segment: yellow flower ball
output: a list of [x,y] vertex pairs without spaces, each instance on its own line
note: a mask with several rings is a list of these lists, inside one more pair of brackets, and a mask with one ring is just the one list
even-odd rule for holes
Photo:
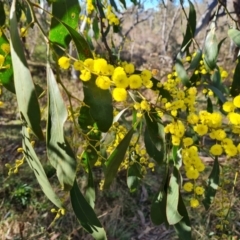
[[142,100],[140,104],[141,110],[150,111],[150,105],[146,100],[143,100],[143,102]]
[[233,100],[233,103],[235,107],[240,108],[240,95],[236,96]]
[[197,169],[195,169],[192,167],[191,167],[186,171],[186,175],[188,179],[197,179],[199,177],[199,173]]
[[5,60],[5,57],[4,56],[0,54],[0,68],[2,66]]
[[191,182],[187,182],[183,185],[183,189],[187,192],[191,192],[193,189],[193,184]]
[[228,101],[224,103],[223,106],[222,105],[224,111],[227,112],[233,112],[235,108],[234,104],[231,102]]
[[199,205],[199,201],[197,199],[193,198],[191,198],[190,202],[190,206],[193,208],[197,208]]
[[3,43],[1,46],[2,51],[6,54],[10,53],[10,45],[7,43]]
[[142,80],[140,76],[136,74],[134,74],[130,76],[129,79],[129,84],[131,89],[137,89],[141,87],[142,85]]
[[118,102],[125,101],[127,98],[127,93],[126,89],[122,88],[114,88],[112,94],[114,100]]
[[83,81],[89,81],[91,78],[91,72],[85,69],[84,68],[81,72],[80,76],[78,77]]
[[134,73],[135,69],[134,65],[131,63],[127,63],[124,67],[125,72],[128,74],[130,74]]
[[183,143],[184,147],[187,147],[192,145],[193,143],[193,142],[192,138],[188,137],[183,139]]
[[213,145],[210,149],[210,153],[214,155],[215,156],[220,156],[223,152],[222,146],[220,144],[217,144]]
[[205,190],[203,187],[197,186],[196,188],[195,186],[194,192],[198,195],[203,195],[203,194]]
[[110,77],[105,76],[99,76],[97,77],[95,82],[98,87],[104,90],[110,89],[109,88],[111,84],[111,82],[109,78]]
[[64,56],[62,57],[58,60],[58,63],[61,68],[66,70],[67,69],[70,67],[70,59],[67,57]]
[[208,127],[206,125],[202,124],[196,124],[198,125],[194,126],[194,131],[196,132],[201,136],[205,135],[205,133],[206,135],[208,131]]

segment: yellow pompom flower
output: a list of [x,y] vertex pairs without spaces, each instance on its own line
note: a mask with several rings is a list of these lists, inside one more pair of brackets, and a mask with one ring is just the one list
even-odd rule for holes
[[91,78],[91,72],[85,69],[84,68],[81,72],[80,76],[78,77],[83,81],[89,81]]
[[183,185],[183,189],[187,192],[191,192],[193,189],[193,184],[191,182],[187,182]]
[[190,113],[187,118],[187,121],[191,124],[193,125],[198,123],[199,119],[198,115],[194,114],[195,113]]
[[2,51],[6,54],[10,53],[10,45],[7,43],[3,43],[1,46]]
[[114,100],[118,102],[125,101],[127,98],[127,92],[125,88],[114,88],[112,94]]
[[104,90],[110,89],[109,88],[111,84],[111,82],[109,78],[110,77],[105,76],[99,76],[97,77],[95,82],[98,87]]
[[202,124],[196,124],[198,125],[194,126],[194,131],[196,132],[201,136],[205,135],[205,133],[206,135],[208,131],[208,127],[206,125]]
[[142,85],[142,80],[140,76],[135,74],[134,74],[130,76],[129,79],[129,84],[131,89],[137,89],[141,87]]
[[70,59],[67,57],[64,56],[62,57],[58,60],[58,63],[61,68],[66,70],[67,69],[70,67]]
[[142,100],[144,101],[141,101],[140,106],[142,110],[150,111],[150,105],[149,104],[146,100]]
[[188,137],[183,139],[183,143],[184,147],[187,147],[192,145],[193,143],[193,142],[192,138]]
[[129,85],[129,80],[124,70],[122,70],[124,69],[119,67],[115,69],[112,76],[112,79],[115,84],[117,88],[127,88]]
[[223,106],[223,110],[226,112],[233,112],[235,108],[234,104],[231,102],[228,101],[224,103]]
[[151,79],[152,78],[152,74],[151,71],[147,70],[143,70],[141,73],[141,79],[142,77],[143,81],[147,81]]
[[236,146],[233,144],[229,145],[228,145],[224,147],[225,153],[226,153],[228,157],[233,157],[237,155],[238,154],[238,150]]
[[240,124],[240,114],[234,112],[230,112],[227,116],[231,124],[236,125]]
[[93,71],[98,74],[103,73],[103,74],[107,72],[108,72],[108,64],[106,60],[102,58],[100,58],[95,60],[94,59]]
[[73,65],[73,66],[76,71],[80,71],[84,69],[83,64],[80,60],[76,61],[75,61]]
[[220,156],[223,152],[222,146],[218,144],[213,145],[210,149],[210,153],[214,155],[215,156]]
[[193,198],[191,198],[190,202],[190,206],[193,208],[197,208],[199,205],[199,201],[197,199]]
[[240,108],[240,95],[236,96],[233,100],[233,103],[235,107]]
[[0,68],[2,66],[5,60],[5,57],[4,56],[0,54]]
[[180,138],[174,135],[172,135],[172,144],[175,146],[179,146],[180,144]]
[[198,195],[203,195],[203,194],[205,190],[203,187],[197,186],[196,188],[195,186],[194,192]]
[[131,63],[127,63],[126,65],[125,63],[124,69],[127,74],[131,74],[134,73],[135,69],[134,65]]
[[226,138],[226,132],[224,130],[220,129],[219,129],[215,131],[215,139],[221,141]]
[[86,70],[93,71],[94,64],[94,60],[90,58],[88,58],[84,60],[84,66],[88,69]]
[[190,167],[186,172],[186,175],[188,179],[197,179],[199,176],[199,171],[198,170],[193,168],[194,167]]

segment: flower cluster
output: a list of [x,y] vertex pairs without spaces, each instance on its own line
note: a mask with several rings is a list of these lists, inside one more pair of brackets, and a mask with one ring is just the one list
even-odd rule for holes
[[[73,64],[74,69],[80,71],[80,75],[79,77],[81,80],[86,82],[92,80],[90,79],[95,78],[95,82],[98,87],[104,90],[108,90],[111,86],[113,89],[112,91],[113,99],[118,102],[127,100],[127,89],[131,89],[134,90],[142,88],[140,87],[151,88],[153,84],[151,80],[153,74],[148,70],[144,70],[139,74],[135,74],[135,68],[133,64],[129,63],[123,62],[121,66],[114,67],[113,65],[107,63],[105,59],[101,58],[93,59],[89,58],[84,61],[75,61]],[[58,61],[59,66],[63,69],[68,69],[70,66],[70,58],[63,56]]]
[[6,69],[10,67],[9,64],[5,64],[5,61],[7,56],[10,52],[10,45],[8,43],[4,43],[0,45],[1,52],[4,54],[0,54],[0,69]]
[[113,13],[111,5],[108,5],[106,13],[106,17],[110,25],[119,25],[120,23],[120,22],[116,15]]

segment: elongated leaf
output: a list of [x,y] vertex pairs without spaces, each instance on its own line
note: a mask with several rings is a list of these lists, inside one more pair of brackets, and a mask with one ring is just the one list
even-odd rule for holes
[[150,215],[151,213],[151,218],[152,222],[156,225],[159,225],[167,221],[166,214],[166,204],[167,206],[166,199],[166,194],[164,190],[160,190],[159,192],[154,199],[154,200],[151,206],[151,210]]
[[235,44],[239,47],[240,47],[240,31],[236,29],[229,29],[228,32],[229,37],[230,37]]
[[167,207],[166,212],[167,220],[170,225],[174,225],[181,221],[181,219],[184,217],[180,215],[178,211],[179,197],[179,185],[178,181],[179,177],[179,173],[176,167],[174,167],[173,172],[171,175],[169,184],[167,192]]
[[137,162],[133,162],[135,163],[131,164],[128,170],[127,177],[127,182],[128,188],[129,188],[131,192],[135,192],[137,189],[139,185],[140,181],[141,178],[143,177],[141,171],[141,165]]
[[59,208],[63,207],[62,206],[62,203],[53,190],[49,182],[41,163],[38,158],[31,144],[31,142],[29,134],[27,129],[24,125],[22,129],[23,140],[23,144],[24,154],[27,161],[29,165],[33,171],[39,184],[40,184],[42,190],[48,199],[55,205]]
[[4,5],[2,1],[0,3],[0,26],[3,26],[5,24],[6,18],[5,12],[4,9]]
[[[185,47],[192,38],[194,38],[196,26],[196,12],[194,6],[191,1],[187,1],[189,2],[190,9],[189,7],[189,14],[187,27],[181,47],[181,49]],[[189,44],[187,48],[185,48],[185,51],[187,51],[189,47]]]
[[125,0],[120,0],[120,1],[123,5],[125,9],[127,8]]
[[118,8],[116,4],[115,0],[110,0],[110,3],[111,5],[115,10],[116,11],[118,12]]
[[207,110],[209,113],[213,113],[213,105],[211,100],[212,99],[208,97],[207,100]]
[[99,24],[99,20],[97,16],[93,19],[92,28],[94,29],[92,29],[94,33],[94,37],[97,41],[98,40],[100,35]]
[[201,50],[197,50],[196,54],[192,60],[188,69],[189,70],[193,70],[197,68],[198,68],[199,65],[202,58],[202,52]]
[[160,165],[165,162],[166,154],[165,137],[163,125],[157,121],[156,114],[145,113],[145,118],[147,126],[146,127],[144,135],[144,140],[146,149],[149,155]]
[[105,179],[103,188],[107,190],[110,186],[117,173],[118,169],[120,165],[124,159],[125,155],[130,143],[134,130],[132,127],[129,131],[116,148],[112,153],[107,160],[106,165],[105,175]]
[[223,94],[223,92],[219,90],[219,89],[214,86],[210,85],[206,85],[206,87],[212,90],[212,91],[218,98],[222,103],[226,102],[226,98]]
[[[95,191],[93,176],[92,170],[90,165],[88,162],[88,182],[85,194],[85,197],[90,206],[94,209],[96,196]],[[87,158],[87,156],[88,152],[85,152]]]
[[209,32],[206,38],[204,52],[204,59],[203,57],[204,63],[206,68],[212,70],[216,67],[216,63],[218,54],[218,46],[217,39],[215,34],[215,30],[213,27]]
[[179,197],[178,212],[184,217],[178,223],[174,225],[175,230],[180,240],[192,240],[191,233],[191,226],[187,211],[186,207],[183,201],[181,194],[179,192]]
[[236,66],[235,69],[233,77],[233,81],[231,87],[230,94],[234,97],[240,94],[240,80],[239,82],[240,76],[240,57],[238,57],[238,61]]
[[213,168],[208,179],[208,185],[205,192],[205,199],[203,201],[204,206],[206,210],[208,210],[210,206],[214,199],[219,183],[219,178],[220,170],[218,161],[218,157],[215,157]]
[[12,61],[14,73],[14,81],[17,99],[18,104],[20,113],[21,113],[22,119],[32,130],[35,135],[40,139],[43,139],[43,134],[40,126],[40,122],[41,118],[39,105],[31,75],[27,65],[21,40],[18,31],[18,26],[16,16],[15,5],[16,1],[14,0],[12,3],[10,14],[10,23],[11,51]]
[[175,66],[178,78],[180,78],[181,81],[184,86],[189,87],[191,86],[188,75],[187,74],[186,70],[185,70],[182,62],[180,58],[180,56],[178,56],[176,60],[176,62]]
[[[0,47],[0,54],[4,56],[5,56],[5,60],[1,69],[0,70],[0,83],[7,89],[13,93],[15,93],[15,90],[13,78],[13,69],[11,57],[10,53],[6,55],[6,54]],[[4,33],[2,33],[2,35],[0,38],[0,46],[2,46],[2,44],[9,44],[9,42]]]
[[100,240],[107,240],[106,234],[101,224],[92,208],[88,203],[84,197],[79,189],[76,180],[70,192],[70,196],[73,209],[75,214],[79,221],[86,231],[87,231],[92,234],[95,239]]
[[[50,41],[57,44],[66,49],[71,41],[71,37],[69,33],[65,27],[60,23],[63,22],[67,25],[75,29],[78,25],[80,10],[80,8],[78,0],[63,0],[61,1],[54,1],[52,4],[52,13],[54,17],[52,17],[50,29],[49,36]],[[55,47],[55,51],[59,54],[57,55],[61,55],[65,52],[64,51],[57,47]],[[58,21],[59,19],[61,22]]]
[[[83,89],[84,93],[84,101],[90,108],[90,113],[94,120],[95,120],[100,131],[107,132],[112,124],[113,120],[113,113],[112,98],[111,94],[109,90],[103,90],[97,87],[95,83],[95,76],[93,76],[91,80],[83,83],[84,87]],[[63,23],[69,32],[76,46],[80,60],[84,60],[87,58],[93,58],[90,48],[85,40],[80,34],[70,27]]]
[[64,124],[67,119],[68,113],[56,81],[52,70],[47,63],[47,69],[48,91],[48,110],[47,133],[47,151],[48,157],[52,166],[56,169],[58,178],[61,185],[65,190],[69,190],[73,185],[75,179],[76,171],[76,162],[73,151],[68,143],[64,137]]

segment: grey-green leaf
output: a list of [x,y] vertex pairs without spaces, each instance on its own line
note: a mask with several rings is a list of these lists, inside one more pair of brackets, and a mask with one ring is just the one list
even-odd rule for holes
[[230,94],[234,97],[240,94],[240,80],[239,82],[240,76],[240,57],[238,57],[238,62],[235,68],[234,74],[233,77],[233,81],[231,87]]
[[41,163],[38,158],[31,144],[31,140],[27,129],[24,125],[22,129],[23,141],[23,146],[25,158],[33,171],[36,177],[38,182],[41,186],[42,190],[49,200],[59,208],[63,208],[62,203],[53,190],[49,182]]
[[181,194],[179,192],[179,197],[178,212],[184,217],[178,223],[174,225],[175,230],[180,240],[192,240],[191,227],[190,221],[188,215],[187,210],[182,198]]
[[220,170],[218,161],[218,157],[216,155],[214,162],[213,168],[208,179],[208,185],[205,192],[205,199],[203,201],[204,206],[206,210],[208,210],[210,206],[214,199],[219,183],[219,178]]
[[108,189],[110,186],[117,173],[118,169],[120,165],[124,159],[125,155],[130,143],[134,130],[132,127],[129,131],[116,148],[112,153],[107,160],[106,165],[105,174],[104,189]]
[[70,192],[70,196],[73,209],[76,216],[81,224],[85,230],[92,234],[93,237],[97,240],[107,240],[106,234],[103,228],[94,211],[83,196],[78,186],[76,180]]
[[171,175],[169,185],[167,191],[167,208],[166,212],[167,220],[170,225],[174,225],[181,221],[181,219],[184,217],[180,215],[178,211],[179,195],[179,182],[178,184],[179,178],[179,172],[176,167],[173,168],[173,172]]
[[28,68],[26,59],[24,55],[24,50],[18,31],[18,25],[16,17],[16,10],[15,5],[16,1],[13,1],[11,8],[10,15],[10,22],[11,52],[12,62],[14,74],[14,81],[17,99],[18,104],[20,113],[24,122],[31,128],[33,132],[39,139],[43,139],[43,134],[40,125],[41,118],[39,105],[34,86],[30,72]]
[[64,136],[64,124],[67,119],[68,113],[57,83],[54,75],[52,70],[47,63],[47,69],[48,91],[48,110],[47,133],[47,151],[48,157],[52,166],[56,169],[58,178],[61,185],[65,190],[69,190],[73,185],[75,179],[76,171],[76,162],[73,151]]
[[229,29],[228,32],[229,37],[230,37],[237,46],[240,47],[240,31],[236,29]]

